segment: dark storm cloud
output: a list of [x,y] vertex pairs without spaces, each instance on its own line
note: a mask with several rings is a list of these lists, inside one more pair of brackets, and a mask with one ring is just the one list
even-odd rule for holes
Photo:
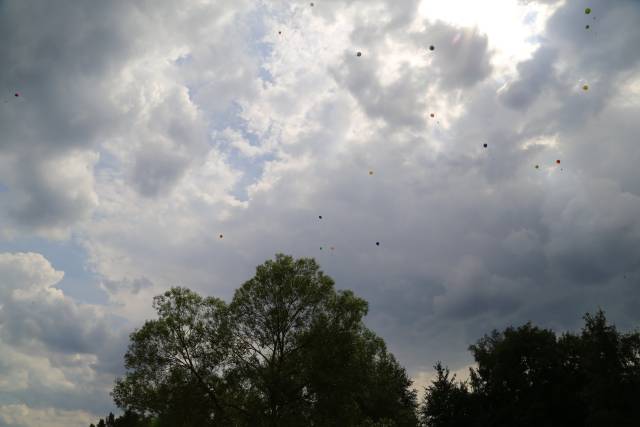
[[70,147],[86,146],[99,133],[108,128],[116,113],[106,98],[95,94],[104,93],[103,78],[122,66],[135,42],[128,40],[127,26],[131,23],[131,14],[126,13],[126,4],[122,2],[88,2],[80,4],[67,1],[52,3],[32,1],[9,1],[3,3],[3,12],[0,16],[0,54],[5,65],[0,72],[0,85],[4,92],[20,91],[21,97],[9,105],[5,105],[0,120],[0,125],[6,133],[2,140],[2,147],[36,148],[53,152]]
[[79,4],[71,2],[46,3],[29,1],[9,1],[2,4],[3,11],[0,15],[0,54],[5,65],[0,69],[0,87],[5,95],[17,90],[21,96],[1,105],[0,126],[3,130],[3,136],[0,140],[0,157],[10,158],[11,168],[0,172],[0,180],[10,188],[2,197],[11,222],[27,229],[62,229],[85,217],[95,204],[91,190],[90,175],[75,174],[69,177],[64,169],[74,166],[65,164],[66,159],[79,160],[72,150],[91,150],[97,138],[106,134],[118,116],[118,112],[108,100],[103,79],[122,65],[134,44],[127,39],[126,27],[129,21],[123,3],[90,2]]

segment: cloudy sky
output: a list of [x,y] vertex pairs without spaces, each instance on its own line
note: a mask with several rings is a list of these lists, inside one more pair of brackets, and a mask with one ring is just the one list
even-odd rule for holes
[[252,276],[257,265],[279,253],[316,258],[339,288],[351,288],[371,303],[367,324],[380,333],[419,386],[426,382],[437,359],[463,372],[472,361],[466,347],[490,329],[531,321],[558,331],[579,329],[583,313],[602,307],[622,330],[640,325],[640,4],[635,0],[421,0],[315,0],[215,0],[0,0],[0,427],[81,427],[115,409],[109,395],[115,376],[120,375],[129,333],[153,314],[150,298],[177,284],[229,300],[234,289]]

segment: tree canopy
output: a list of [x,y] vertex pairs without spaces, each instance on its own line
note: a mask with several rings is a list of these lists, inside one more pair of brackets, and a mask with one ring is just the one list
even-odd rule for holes
[[640,332],[621,333],[607,323],[604,312],[584,315],[585,324],[580,334],[566,333],[558,337],[553,331],[536,327],[529,323],[517,328],[510,327],[501,332],[495,331],[483,337],[469,348],[475,359],[476,367],[471,369],[469,382],[455,382],[455,378],[449,378],[449,371],[439,363],[435,367],[438,375],[431,386],[425,390],[425,397],[420,407],[423,425],[430,427],[477,426],[494,426],[605,427],[610,426],[623,427],[640,426],[640,412],[636,400],[640,393]]
[[582,332],[561,334],[529,324],[488,333],[468,348],[476,362],[468,381],[460,381],[439,361],[435,366],[436,377],[427,388],[420,404],[405,370],[387,349],[384,341],[362,323],[369,305],[350,290],[335,290],[333,280],[324,274],[313,259],[296,259],[281,254],[257,267],[255,276],[238,288],[229,304],[215,297],[204,297],[184,287],[174,287],[152,301],[158,317],[147,321],[130,335],[130,344],[124,358],[126,374],[117,379],[111,396],[125,413],[117,418],[112,414],[98,421],[97,427],[329,426],[524,427],[628,427],[640,425],[640,406],[636,402],[640,392],[640,332],[622,333],[608,323],[603,311],[585,315]]
[[160,425],[185,426],[213,426],[386,425],[416,425],[416,395],[405,371],[387,350],[384,341],[364,326],[363,319],[368,309],[367,303],[349,291],[335,291],[333,280],[322,273],[313,259],[297,259],[280,254],[257,268],[256,275],[237,289],[229,305],[217,298],[203,297],[188,289],[176,287],[153,299],[158,318],[147,322],[130,336],[131,342],[125,357],[126,376],[117,380],[112,394],[117,405],[122,409],[157,419]]

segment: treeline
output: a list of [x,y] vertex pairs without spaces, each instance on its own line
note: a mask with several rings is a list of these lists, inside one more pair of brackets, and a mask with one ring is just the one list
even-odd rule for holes
[[212,296],[205,298],[185,288],[174,288],[153,300],[159,318],[150,320],[133,333],[125,358],[126,376],[117,380],[111,396],[125,414],[100,420],[96,427],[330,426],[420,426],[547,427],[560,426],[611,427],[640,426],[640,332],[623,334],[607,323],[604,313],[587,314],[581,334],[561,334],[528,324],[487,335],[469,348],[477,364],[466,383],[458,381],[441,363],[436,364],[437,378],[426,388],[424,399],[419,403],[410,378],[376,334],[363,326],[368,304],[350,291],[335,291],[332,279],[322,273],[313,259],[297,259],[280,254],[257,268],[256,275],[240,287],[229,304]]
[[587,314],[584,318],[585,324],[580,334],[567,333],[558,337],[553,331],[536,327],[529,323],[518,328],[509,327],[502,332],[492,331],[469,348],[478,367],[471,370],[469,382],[459,382],[440,364],[436,364],[437,377],[428,388],[419,410],[423,425],[436,427],[457,426],[584,427],[623,427],[640,426],[640,332],[621,334],[613,325],[609,325],[602,310],[593,315]]

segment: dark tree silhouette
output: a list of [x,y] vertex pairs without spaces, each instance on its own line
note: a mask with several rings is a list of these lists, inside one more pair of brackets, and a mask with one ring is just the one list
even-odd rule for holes
[[515,426],[602,427],[611,426],[628,427],[640,425],[640,410],[636,400],[640,394],[640,332],[620,334],[614,326],[607,323],[604,313],[600,310],[594,315],[588,314],[584,316],[585,325],[580,334],[565,333],[559,339],[552,331],[535,327],[529,323],[518,328],[509,327],[502,332],[494,331],[469,347],[478,366],[471,371],[470,389],[449,377],[449,371],[440,364],[436,365],[437,377],[427,390],[420,410],[424,424],[428,426],[487,426],[498,427]]
[[398,427],[424,425],[428,427],[640,427],[640,332],[622,333],[608,324],[603,311],[584,315],[585,324],[580,333],[565,333],[558,337],[553,331],[528,324],[486,334],[469,348],[476,362],[468,382],[460,382],[439,361],[435,366],[437,376],[427,389],[419,408],[407,374],[387,348],[383,340],[362,324],[369,305],[350,291],[335,291],[333,280],[322,273],[314,260],[278,255],[257,268],[255,276],[240,287],[229,304],[217,298],[201,296],[185,288],[173,288],[153,300],[158,316],[133,332],[125,358],[126,376],[117,379],[112,395],[124,414],[116,418],[112,413],[98,422],[97,427],[318,426]]
[[537,328],[529,323],[518,328],[507,328],[502,334],[495,331],[479,340],[477,344],[469,346],[479,367],[471,372],[471,384],[475,395],[486,412],[483,419],[486,424],[497,426],[510,426],[517,425],[522,427],[568,425],[563,415],[564,407],[564,391],[558,387],[562,382],[562,355],[558,348],[555,334],[551,331]]
[[456,381],[455,374],[451,378],[449,368],[442,366],[441,362],[437,362],[434,367],[436,371],[437,377],[425,391],[425,396],[421,407],[420,414],[424,424],[429,427],[466,427],[474,425],[474,406],[472,401],[472,397],[465,383]]
[[156,416],[158,425],[189,426],[228,426],[381,425],[416,426],[416,396],[406,372],[387,350],[383,341],[364,326],[362,320],[367,312],[367,303],[349,291],[334,291],[332,279],[322,273],[313,259],[297,259],[280,254],[257,268],[256,275],[237,290],[230,305],[216,298],[204,298],[186,288],[174,288],[153,300],[159,319],[149,321],[131,335],[131,342],[125,358],[126,376],[116,381],[113,396],[119,407],[136,413]]

